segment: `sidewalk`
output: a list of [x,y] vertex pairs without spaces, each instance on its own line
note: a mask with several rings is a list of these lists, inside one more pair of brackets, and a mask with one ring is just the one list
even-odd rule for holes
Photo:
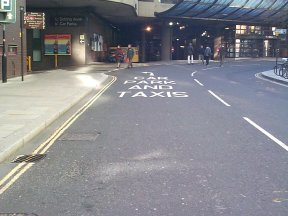
[[[16,150],[22,147],[54,121],[62,115],[74,105],[78,103],[83,98],[93,91],[100,89],[102,84],[110,77],[104,73],[115,69],[115,64],[94,64],[92,65],[47,71],[24,76],[24,82],[22,82],[20,77],[8,79],[7,83],[0,83],[0,163],[8,157]],[[276,81],[288,84],[288,80],[281,77],[276,76],[272,70],[261,73],[261,76]],[[135,67],[152,65],[169,64],[173,64],[170,62],[154,62],[156,63],[134,64]]]
[[110,77],[103,73],[115,68],[114,65],[91,65],[84,67],[73,67],[66,69],[61,69],[42,72],[24,76],[24,82],[22,82],[20,77],[8,79],[7,83],[0,83],[0,162],[9,156],[16,150],[20,148],[47,127],[51,123],[62,115],[74,105],[94,90],[100,89],[102,84]]
[[288,86],[288,79],[286,79],[280,76],[277,76],[274,72],[274,70],[269,70],[271,71],[267,71],[260,73],[262,77],[265,77],[263,78],[268,79],[279,83],[284,84]]

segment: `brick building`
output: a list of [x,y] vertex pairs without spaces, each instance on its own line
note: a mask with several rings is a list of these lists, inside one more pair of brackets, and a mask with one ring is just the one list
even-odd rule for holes
[[[21,41],[20,32],[21,34],[20,25],[20,7],[24,7],[24,11],[25,10],[26,4],[26,0],[17,0],[16,3],[16,22],[14,23],[9,24],[5,24],[5,39],[6,37],[5,47],[7,55],[7,78],[9,78],[16,77],[21,75]],[[23,42],[24,40],[23,47],[23,73],[27,75],[26,58],[26,32],[24,28],[23,33]],[[2,58],[3,51],[3,24],[1,24],[0,27],[0,54]],[[1,57],[0,60],[0,65],[1,69],[0,71],[1,75],[0,78],[2,81],[2,59]]]

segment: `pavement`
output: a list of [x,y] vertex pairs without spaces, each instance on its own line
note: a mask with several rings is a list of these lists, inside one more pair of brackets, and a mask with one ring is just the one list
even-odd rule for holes
[[[18,149],[26,145],[31,139],[35,137],[52,123],[84,98],[94,91],[100,90],[104,83],[108,81],[109,75],[104,74],[114,72],[115,68],[115,64],[101,64],[96,64],[80,67],[71,67],[63,69],[58,69],[46,71],[36,72],[32,74],[24,76],[24,81],[19,77],[8,79],[7,83],[0,83],[0,162],[2,162],[14,153]],[[278,82],[284,83],[288,85],[288,80],[281,77],[276,76],[272,70],[261,73],[262,78],[269,79]],[[170,64],[166,62],[155,62],[154,65],[165,64]],[[149,64],[134,64],[136,67],[141,66],[146,66]]]

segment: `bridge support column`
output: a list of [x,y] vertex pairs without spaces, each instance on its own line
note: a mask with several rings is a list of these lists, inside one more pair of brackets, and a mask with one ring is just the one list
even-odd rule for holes
[[168,61],[172,60],[172,54],[171,50],[172,46],[172,26],[170,26],[166,23],[163,23],[162,27],[161,36],[161,45],[162,43],[161,50],[161,60],[164,61]]

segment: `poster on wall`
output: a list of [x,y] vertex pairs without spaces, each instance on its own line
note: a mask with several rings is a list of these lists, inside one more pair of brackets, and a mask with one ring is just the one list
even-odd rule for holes
[[91,50],[94,51],[104,51],[103,48],[103,39],[102,35],[95,33],[93,33],[93,35],[90,40],[91,40]]
[[52,35],[45,35],[44,39],[45,51],[45,55],[71,55],[71,35],[69,34],[56,34]]

